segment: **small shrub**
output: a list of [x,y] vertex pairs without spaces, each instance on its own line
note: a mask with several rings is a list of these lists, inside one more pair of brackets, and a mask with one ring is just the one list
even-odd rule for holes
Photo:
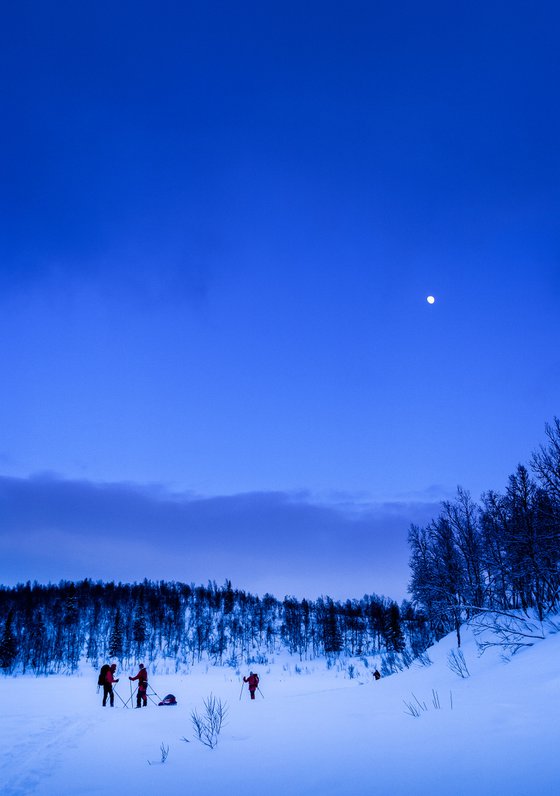
[[460,650],[451,650],[448,656],[448,665],[451,670],[460,677],[464,679],[468,678],[470,675],[463,652]]
[[[429,711],[426,702],[420,701],[412,692],[412,701],[403,700],[406,707],[405,713],[415,718],[421,717],[422,713]],[[435,710],[441,710],[442,708],[438,691],[432,688],[432,705]],[[452,692],[450,692],[450,707],[453,711],[453,699]]]
[[[169,747],[168,745],[166,746],[162,741],[160,748],[160,752],[161,756],[160,763],[163,764],[166,762],[169,752]],[[151,765],[157,765],[157,763],[152,763],[152,762],[148,760],[148,764]]]
[[428,654],[429,653],[424,652],[417,656],[416,661],[416,663],[420,666],[424,667],[428,667],[432,665],[432,662]]
[[419,717],[421,714],[421,712],[427,712],[427,707],[425,702],[420,702],[414,694],[411,694],[415,702],[408,702],[404,699],[403,701],[407,709],[407,710],[404,712],[413,717]]
[[217,745],[220,732],[224,725],[228,710],[227,704],[220,699],[211,694],[203,703],[204,709],[200,715],[196,709],[191,713],[192,723],[196,736],[201,743],[212,749]]

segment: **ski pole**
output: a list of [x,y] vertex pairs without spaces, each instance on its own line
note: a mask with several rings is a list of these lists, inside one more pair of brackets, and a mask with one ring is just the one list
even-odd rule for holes
[[244,686],[244,682],[242,682],[241,690],[239,700],[241,700],[242,695]]
[[257,686],[257,689],[263,698],[264,700],[264,695],[261,690],[259,686]]
[[151,689],[152,694],[156,696],[160,701],[162,701],[160,696],[155,691],[151,685],[151,683],[149,686]]
[[117,695],[125,708],[127,707],[127,705],[122,698],[115,688],[113,688],[113,692]]
[[132,683],[130,683],[131,692],[131,696],[129,698],[126,702],[126,706],[128,707],[128,703],[130,702],[130,707],[134,706],[133,705],[133,699],[135,692],[136,694],[137,686],[133,691],[132,687]]

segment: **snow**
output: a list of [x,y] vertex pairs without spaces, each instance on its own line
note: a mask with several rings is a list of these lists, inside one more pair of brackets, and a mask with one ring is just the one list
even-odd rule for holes
[[[430,649],[431,666],[413,665],[409,670],[375,681],[360,659],[352,661],[359,675],[351,680],[347,662],[328,669],[323,661],[303,662],[293,659],[253,668],[260,673],[262,693],[251,703],[245,686],[240,700],[241,676],[231,669],[200,666],[188,674],[152,676],[151,683],[161,697],[171,692],[177,696],[178,706],[125,710],[116,696],[114,708],[102,708],[94,671],[87,669],[78,676],[0,678],[0,702],[3,714],[0,731],[0,793],[4,796],[73,796],[178,794],[224,792],[246,796],[378,794],[396,796],[489,795],[527,796],[560,792],[560,768],[555,761],[560,737],[558,714],[560,634],[553,635],[505,661],[492,649],[479,656],[474,640],[466,631],[462,647],[471,676],[463,680],[448,668],[448,654],[456,644],[452,635]],[[229,703],[229,717],[215,749],[206,748],[194,737],[189,714],[211,693]],[[123,671],[117,689],[125,701],[130,695],[128,678]],[[409,716],[405,702],[417,705],[416,699],[427,706],[418,717]],[[168,758],[162,765],[160,745],[170,746]],[[434,690],[441,704],[440,710],[433,707]]]

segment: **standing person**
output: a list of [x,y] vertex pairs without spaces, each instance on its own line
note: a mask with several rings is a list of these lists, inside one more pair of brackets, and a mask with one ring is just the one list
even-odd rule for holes
[[381,677],[381,676],[380,672],[376,669],[372,674],[374,678],[376,681],[380,679]]
[[116,664],[112,664],[108,670],[105,676],[105,680],[103,684],[103,701],[102,705],[106,706],[107,697],[109,696],[110,702],[110,706],[113,707],[114,705],[114,699],[113,684],[118,683],[119,679],[115,679],[114,675],[116,670]]
[[147,671],[143,663],[139,663],[139,671],[136,676],[132,677],[129,676],[129,680],[132,681],[138,680],[137,701],[136,707],[140,708],[143,702],[143,706],[147,706],[147,697],[148,675]]
[[255,698],[255,691],[257,690],[259,683],[259,677],[257,673],[250,672],[249,678],[245,677],[243,678],[243,682],[248,684],[251,699],[254,700]]

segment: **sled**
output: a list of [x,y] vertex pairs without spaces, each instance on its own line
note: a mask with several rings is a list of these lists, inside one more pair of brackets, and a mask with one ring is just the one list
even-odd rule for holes
[[167,694],[163,699],[163,700],[158,703],[158,706],[168,706],[177,705],[177,701],[174,695],[172,694]]

